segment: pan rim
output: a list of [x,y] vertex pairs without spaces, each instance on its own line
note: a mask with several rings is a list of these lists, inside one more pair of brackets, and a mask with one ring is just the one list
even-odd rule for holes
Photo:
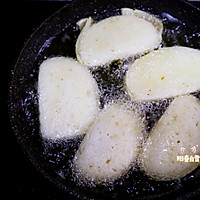
[[[41,32],[41,28],[44,26],[48,25],[50,20],[56,16],[59,13],[66,9],[69,9],[75,5],[80,1],[77,0],[67,5],[66,5],[57,11],[52,15],[45,20],[34,32],[27,41],[24,46],[19,56],[15,66],[13,71],[12,80],[9,89],[9,115],[11,123],[12,128],[21,146],[24,148],[23,142],[18,133],[17,127],[14,121],[13,114],[14,110],[12,109],[13,107],[13,97],[14,99],[12,92],[15,87],[14,85],[15,83],[14,78],[13,78],[16,73],[17,68],[16,66],[20,66],[23,61],[24,55],[26,52],[28,47],[29,50],[30,48],[28,46],[32,39],[37,35],[38,31]],[[56,185],[59,185],[59,183],[55,183],[55,180],[51,180],[51,179],[47,173],[43,170],[41,168],[35,161],[31,156],[29,152],[25,149],[24,150],[24,151],[26,155],[31,161],[38,171],[53,183]],[[73,193],[75,188],[70,189],[65,187],[64,185],[60,185],[61,188],[68,193],[71,193],[73,196],[77,197],[77,194],[72,194]],[[80,199],[85,199],[85,195],[81,196],[82,195],[78,195]],[[186,3],[186,1],[184,0],[179,0],[182,2]],[[33,55],[37,54],[38,52],[33,52],[35,53],[31,56],[34,57]],[[60,30],[55,30],[56,33],[60,32],[58,31]],[[35,51],[36,51],[36,46],[34,50]],[[97,1],[98,0],[94,1],[97,2]],[[89,199],[89,197],[86,198]]]

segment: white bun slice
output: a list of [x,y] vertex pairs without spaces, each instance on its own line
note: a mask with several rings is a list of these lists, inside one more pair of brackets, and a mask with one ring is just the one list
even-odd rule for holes
[[79,62],[87,66],[100,66],[106,64],[108,64],[114,60],[123,59],[127,59],[128,57],[137,55],[152,50],[157,47],[158,47],[162,39],[162,34],[163,26],[161,21],[152,15],[142,11],[125,8],[122,11],[122,15],[110,17],[93,24],[93,21],[91,17],[81,20],[77,23],[82,30],[77,40],[76,45],[76,52],[77,58]]
[[53,139],[57,139],[68,138],[76,136],[84,133],[84,132],[94,119],[98,112],[99,108],[99,100],[98,87],[96,82],[93,78],[88,69],[76,61],[72,59],[63,57],[55,57],[45,60],[40,66],[39,72],[38,89],[39,101],[40,123],[41,133],[44,138]]
[[138,119],[135,114],[131,111],[127,110],[127,108],[121,105],[113,104],[104,109],[96,119],[90,128],[80,146],[75,156],[74,163],[75,168],[86,180],[93,181],[97,183],[101,182],[112,181],[121,176],[125,174],[135,162],[138,155],[140,140],[142,136],[141,125]]
[[128,93],[132,99],[137,100],[154,100],[173,97],[190,93],[200,90],[200,51],[192,48],[177,46],[172,47],[162,48],[161,49],[154,51],[136,60],[130,67],[126,75],[125,82]]
[[[188,174],[200,165],[196,157],[196,162],[190,162],[195,158],[195,154],[198,157],[200,153],[200,135],[200,101],[196,98],[192,96],[179,96],[173,101],[155,126],[143,147],[143,149],[140,157],[141,163],[141,169],[148,175],[152,178],[158,180],[171,180],[181,178]],[[184,161],[180,161],[179,156],[183,156]],[[196,152],[191,150],[196,147]],[[187,156],[185,161],[185,155]],[[191,157],[193,159],[190,161]]]

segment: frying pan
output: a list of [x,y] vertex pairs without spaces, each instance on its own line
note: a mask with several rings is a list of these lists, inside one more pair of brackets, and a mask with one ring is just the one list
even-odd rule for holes
[[75,57],[75,43],[79,33],[76,23],[79,19],[92,16],[96,21],[110,16],[120,14],[120,8],[125,7],[141,9],[162,18],[165,28],[163,35],[163,45],[168,46],[179,45],[188,46],[199,49],[200,47],[200,10],[181,0],[162,1],[160,0],[126,0],[122,1],[118,0],[97,0],[93,1],[85,0],[75,0],[58,11],[44,22],[34,33],[25,45],[14,68],[12,80],[10,88],[10,117],[13,129],[19,142],[28,158],[32,161],[33,165],[48,179],[58,187],[70,194],[79,199],[155,199],[159,198],[174,199],[180,199],[193,197],[196,198],[200,193],[200,168],[198,168],[190,174],[179,180],[162,182],[160,181],[153,181],[141,172],[131,169],[127,176],[117,180],[112,184],[96,185],[98,186],[80,184],[76,179],[70,169],[70,163],[83,137],[63,141],[58,143],[45,141],[40,137],[37,89],[37,82],[39,66],[41,62],[47,58],[60,55],[64,56]]

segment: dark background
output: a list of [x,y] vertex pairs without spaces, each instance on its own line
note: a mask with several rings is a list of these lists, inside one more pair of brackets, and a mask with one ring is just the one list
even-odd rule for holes
[[[11,128],[9,121],[8,107],[9,101],[9,95],[8,91],[13,69],[19,55],[25,43],[37,27],[48,17],[66,4],[73,0],[68,1],[50,2],[45,1],[41,2],[28,1],[10,1],[4,2],[1,6],[1,47],[1,56],[2,60],[1,65],[1,85],[3,92],[0,97],[3,112],[1,117],[4,121],[1,121],[1,132],[2,136],[1,143],[2,150],[1,163],[3,166],[1,173],[3,176],[3,181],[1,177],[1,190],[3,194],[1,192],[2,199],[36,199],[51,200],[74,199],[70,196],[56,187],[42,176],[34,167],[24,154]],[[194,5],[200,7],[200,2],[194,2]]]
[[3,110],[1,125],[1,133],[3,137],[1,140],[2,154],[1,164],[4,166],[1,172],[3,176],[3,181],[0,177],[1,187],[1,198],[6,200],[15,199],[36,199],[51,200],[74,199],[63,191],[57,188],[38,172],[24,154],[11,128],[9,121],[8,107],[9,101],[9,94],[8,92],[12,74],[12,70],[14,67],[21,50],[30,36],[45,19],[69,2],[37,2],[15,1],[11,2],[9,1],[2,5],[1,6],[1,20],[2,22],[0,31],[2,36],[1,39],[1,57],[3,62],[1,64],[1,85],[3,90],[3,94],[1,94],[0,98],[3,102],[2,106]]

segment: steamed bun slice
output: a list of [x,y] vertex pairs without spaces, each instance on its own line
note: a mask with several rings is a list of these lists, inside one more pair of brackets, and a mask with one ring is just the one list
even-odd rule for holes
[[162,39],[162,33],[163,27],[161,21],[155,17],[147,13],[141,11],[129,9],[122,9],[122,15],[110,17],[100,21],[94,24],[91,17],[81,20],[77,23],[82,30],[77,40],[76,47],[76,53],[78,61],[81,63],[88,66],[100,66],[111,62],[118,59],[127,59],[128,57],[143,53],[147,51],[152,50],[156,47],[158,47]]
[[123,105],[114,104],[109,106],[103,110],[95,121],[90,128],[81,144],[79,149],[76,154],[74,162],[76,170],[80,172],[80,174],[88,180],[97,182],[113,180],[125,174],[135,162],[137,156],[140,143],[140,139],[142,135],[141,126],[140,122],[136,116],[132,111],[128,111]]
[[97,84],[88,70],[88,69],[83,66],[73,59],[61,57],[55,57],[50,59],[46,60],[40,65],[39,74],[38,87],[39,101],[40,123],[41,133],[44,138],[55,139],[59,139],[73,137],[80,134],[83,134],[85,130],[91,123],[94,119],[98,112],[99,107],[99,103],[98,90]]
[[[177,156],[184,156],[186,155],[191,156],[200,155],[200,148],[198,148],[196,153],[192,152],[191,148],[196,145],[200,146],[200,101],[196,98],[192,96],[180,96],[175,98],[158,122],[151,133],[149,137],[144,145],[140,158],[141,158],[141,169],[148,175],[154,179],[161,180],[171,180],[181,178],[197,168],[200,163],[185,162],[181,162],[177,161]],[[185,152],[181,152],[181,148],[185,148]]]
[[195,92],[200,89],[200,51],[192,48],[177,46],[172,47],[162,48],[161,49],[154,51],[136,60],[128,70],[125,80],[127,90],[131,98],[135,100],[153,100],[157,99],[168,98],[189,93]]

